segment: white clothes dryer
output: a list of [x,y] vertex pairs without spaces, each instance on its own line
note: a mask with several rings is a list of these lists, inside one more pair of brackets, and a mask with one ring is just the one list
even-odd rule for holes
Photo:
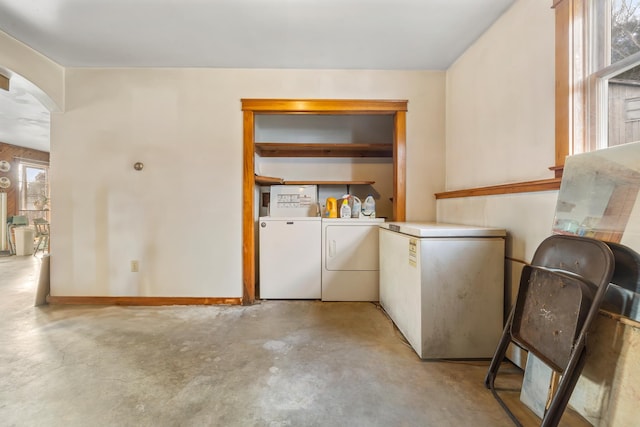
[[379,251],[378,244],[379,234],[378,229],[380,224],[384,222],[383,218],[364,219],[360,218],[322,218],[322,301],[379,301]]

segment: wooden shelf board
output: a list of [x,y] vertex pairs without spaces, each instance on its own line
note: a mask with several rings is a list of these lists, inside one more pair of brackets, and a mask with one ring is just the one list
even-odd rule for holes
[[375,181],[303,181],[285,180],[283,184],[292,185],[371,185],[375,184]]
[[375,184],[375,181],[365,180],[347,180],[326,181],[316,180],[287,180],[277,177],[271,177],[255,175],[255,183],[259,185],[371,185]]
[[269,177],[265,176],[255,175],[255,183],[261,185],[274,185],[283,184],[284,180],[282,178],[274,177]]
[[255,149],[258,154],[263,157],[393,157],[393,144],[362,144],[340,143],[255,143]]

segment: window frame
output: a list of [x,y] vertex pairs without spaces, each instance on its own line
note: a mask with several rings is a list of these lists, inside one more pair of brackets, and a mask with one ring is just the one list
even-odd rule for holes
[[608,147],[608,119],[609,83],[612,78],[622,73],[640,65],[640,51],[618,62],[607,66],[593,73],[593,83],[594,91],[597,95],[593,106],[595,113],[594,124],[595,132],[589,143],[590,150],[600,149]]
[[22,159],[18,158],[18,170],[17,174],[18,178],[18,183],[16,194],[16,206],[17,212],[21,215],[26,215],[29,219],[29,223],[36,217],[45,219],[49,222],[50,207],[41,209],[28,209],[27,194],[27,168],[38,169],[44,170],[46,177],[46,198],[50,201],[50,180],[49,175],[50,171],[50,167],[49,163],[30,159]]
[[585,0],[554,0],[552,7],[555,11],[555,29],[556,35],[555,58],[556,90],[555,105],[556,111],[555,128],[555,164],[552,168],[555,172],[557,178],[561,177],[566,157],[583,151],[585,138],[586,123],[585,94],[585,80],[584,65],[585,41],[583,33],[585,15],[584,10]]
[[609,79],[640,64],[640,51],[614,64],[608,64],[611,53],[610,44],[603,42],[611,31],[611,0],[555,0],[552,6],[555,10],[556,21],[556,159],[554,168],[557,177],[561,177],[565,159],[569,155],[605,148],[608,137],[608,83]]

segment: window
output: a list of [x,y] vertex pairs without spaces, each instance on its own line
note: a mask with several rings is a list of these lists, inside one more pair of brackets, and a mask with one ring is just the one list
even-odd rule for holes
[[554,4],[556,11],[556,73],[557,79],[556,106],[556,166],[563,166],[566,155],[632,142],[640,141],[640,0],[556,0]]
[[592,76],[589,80],[589,108],[593,110],[589,117],[593,118],[589,126],[588,150],[640,141],[640,101],[640,0],[590,0],[589,9],[591,16],[589,29],[590,39],[588,44]]
[[19,214],[28,216],[30,224],[34,218],[44,218],[49,220],[49,169],[48,164],[25,160],[21,160],[18,169],[18,206]]
[[[640,2],[637,0],[613,0],[609,6],[610,10],[610,40],[610,63],[614,64],[640,51]],[[602,26],[607,26],[605,21]]]

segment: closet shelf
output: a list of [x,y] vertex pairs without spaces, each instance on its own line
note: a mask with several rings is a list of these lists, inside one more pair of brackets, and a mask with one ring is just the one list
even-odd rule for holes
[[261,185],[273,185],[284,184],[284,180],[282,178],[274,177],[269,177],[265,176],[255,175],[255,176],[254,180],[256,184]]
[[303,181],[285,180],[284,183],[288,185],[371,185],[375,184],[375,181]]
[[261,143],[255,142],[255,149],[256,153],[263,157],[389,157],[393,157],[393,144],[363,144],[341,143],[283,143],[263,142]]
[[365,180],[342,180],[338,181],[312,180],[284,180],[283,178],[255,175],[255,183],[259,185],[333,185],[371,185],[375,184],[375,181]]

